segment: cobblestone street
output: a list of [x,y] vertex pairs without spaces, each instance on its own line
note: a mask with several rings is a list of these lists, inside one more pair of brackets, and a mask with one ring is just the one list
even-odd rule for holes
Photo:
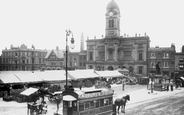
[[[183,104],[184,102],[180,97],[184,95],[184,89],[182,88],[179,89],[181,90],[174,90],[173,92],[169,91],[170,92],[162,91],[163,92],[158,91],[154,91],[153,94],[148,94],[149,90],[147,90],[147,86],[145,85],[126,85],[125,89],[123,92],[121,85],[113,85],[112,88],[113,89],[115,94],[113,99],[115,100],[116,98],[121,97],[127,94],[131,95],[130,96],[130,101],[128,101],[126,108],[126,115],[132,115],[136,114],[137,115],[139,112],[139,115],[153,115],[160,112],[158,108],[163,105],[163,110],[167,111],[169,109],[174,108],[176,109],[173,110],[178,111],[181,113],[183,109],[180,109],[184,107],[180,104]],[[27,103],[18,103],[14,101],[10,102],[8,102],[2,101],[2,98],[0,98],[0,115],[26,115],[27,113]],[[48,101],[47,97],[45,97],[46,101],[48,104],[48,111],[47,115],[53,115],[54,112],[56,112],[56,104],[53,102]],[[62,113],[62,104],[61,102],[59,113]],[[161,115],[163,115],[168,112],[166,112]],[[123,113],[119,114],[122,115],[123,115]],[[171,115],[173,114],[169,114],[167,115]],[[179,103],[176,102],[181,102]],[[176,108],[179,107],[178,109]]]

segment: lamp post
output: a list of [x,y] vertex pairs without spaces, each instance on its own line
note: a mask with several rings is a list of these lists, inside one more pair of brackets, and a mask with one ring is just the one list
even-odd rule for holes
[[66,30],[66,69],[65,67],[66,75],[66,84],[65,88],[67,91],[68,86],[67,82],[69,81],[67,81],[68,77],[68,64],[67,66],[68,62],[68,52],[69,48],[68,43],[68,35],[69,37],[71,33],[72,34],[71,43],[71,47],[73,50],[75,46],[74,45],[75,40],[74,42],[74,40],[72,31],[68,30]]

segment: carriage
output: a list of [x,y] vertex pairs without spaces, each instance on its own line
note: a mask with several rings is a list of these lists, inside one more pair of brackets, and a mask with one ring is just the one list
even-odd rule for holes
[[113,90],[106,88],[101,88],[97,89],[93,88],[82,88],[81,90],[79,89],[65,90],[63,93],[63,115],[112,115],[113,113]]

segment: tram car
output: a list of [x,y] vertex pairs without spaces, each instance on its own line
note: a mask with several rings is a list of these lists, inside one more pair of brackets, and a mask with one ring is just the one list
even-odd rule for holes
[[78,88],[71,90],[67,90],[63,91],[63,115],[113,115],[113,90],[106,88],[101,88],[97,89],[93,88],[82,88],[81,90]]

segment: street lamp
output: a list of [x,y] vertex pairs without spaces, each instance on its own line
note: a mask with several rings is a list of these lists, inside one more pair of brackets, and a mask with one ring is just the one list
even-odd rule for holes
[[72,35],[70,48],[71,47],[73,50],[75,46],[74,43],[75,41],[74,40],[72,31],[68,30],[66,30],[66,69],[65,67],[66,75],[66,83],[65,87],[66,91],[68,87],[67,83],[68,81],[67,82],[68,76],[68,65],[67,67],[68,59],[68,53],[69,49],[68,42],[68,35],[69,37],[71,33]]

